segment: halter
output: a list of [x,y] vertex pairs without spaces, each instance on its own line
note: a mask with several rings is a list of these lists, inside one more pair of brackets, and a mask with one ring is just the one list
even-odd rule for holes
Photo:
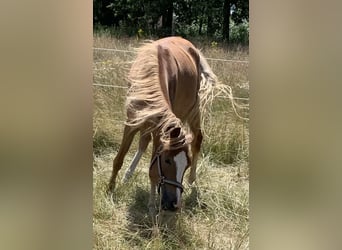
[[170,180],[165,177],[162,172],[160,161],[161,156],[159,151],[152,160],[151,163],[150,167],[152,167],[153,163],[157,160],[157,164],[159,177],[158,190],[158,194],[160,194],[160,190],[163,185],[168,184],[174,186],[178,188],[180,188],[180,189],[182,193],[184,188],[182,184],[177,181]]

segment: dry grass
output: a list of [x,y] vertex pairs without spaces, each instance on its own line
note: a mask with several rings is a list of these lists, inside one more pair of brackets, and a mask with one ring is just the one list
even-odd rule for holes
[[[147,204],[149,193],[149,180],[147,174],[151,149],[150,145],[131,180],[126,184],[118,183],[114,200],[109,199],[105,194],[105,189],[109,179],[113,160],[120,144],[125,115],[123,111],[126,89],[120,88],[113,88],[94,86],[94,127],[93,210],[94,249],[248,249],[249,239],[249,222],[248,179],[249,175],[248,158],[248,123],[236,117],[228,100],[224,98],[216,98],[213,104],[211,115],[205,119],[206,134],[199,163],[196,185],[189,187],[185,182],[186,188],[183,196],[184,206],[182,213],[178,215],[174,225],[165,225],[160,228],[153,227],[148,214]],[[121,86],[126,86],[125,79],[125,73],[134,57],[133,53],[94,51],[94,83]],[[247,98],[247,100],[238,100],[239,104],[248,104],[249,91],[246,64],[231,63],[216,61],[208,61],[221,82],[232,87],[235,96]],[[125,50],[132,50],[141,42],[134,39],[117,39],[106,36],[94,35],[94,47],[115,48]],[[218,58],[230,58],[244,60],[248,59],[248,52],[242,48],[230,51],[221,48],[195,44],[203,50],[205,57]],[[119,174],[120,180],[132,157],[137,146],[136,140],[127,156],[122,170]],[[248,116],[248,110],[239,110],[243,116]]]

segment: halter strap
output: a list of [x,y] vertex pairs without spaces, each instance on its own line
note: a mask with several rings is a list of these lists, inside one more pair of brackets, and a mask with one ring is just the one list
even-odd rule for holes
[[184,188],[182,184],[177,181],[170,180],[165,177],[162,172],[160,160],[161,154],[160,156],[160,152],[157,152],[154,158],[152,159],[150,167],[152,167],[153,163],[157,160],[157,165],[159,177],[158,190],[158,195],[160,192],[161,186],[165,185],[166,184],[172,185],[180,189],[182,193]]

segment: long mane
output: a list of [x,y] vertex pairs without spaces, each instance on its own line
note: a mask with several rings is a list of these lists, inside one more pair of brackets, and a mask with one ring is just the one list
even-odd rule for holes
[[[128,81],[130,86],[127,95],[126,103],[127,113],[127,125],[136,127],[143,126],[146,133],[152,132],[158,130],[163,143],[174,149],[179,148],[190,142],[191,136],[185,131],[181,120],[174,115],[169,104],[164,95],[161,88],[159,76],[158,49],[156,45],[152,43],[147,43],[137,50],[138,55],[131,68],[128,77]],[[176,138],[170,139],[170,135],[174,128],[181,128],[181,134]]]

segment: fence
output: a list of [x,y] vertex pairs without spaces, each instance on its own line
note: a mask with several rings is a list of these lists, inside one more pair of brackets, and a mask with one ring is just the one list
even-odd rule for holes
[[[212,61],[219,61],[235,63],[244,63],[248,64],[250,62],[246,60],[236,60],[230,59],[212,58],[206,58],[207,60]],[[135,51],[124,50],[116,49],[106,48],[102,48],[94,47],[93,50],[103,51],[110,52],[116,52],[131,53],[135,53]]]
[[[93,47],[93,50],[96,51],[100,51],[114,53],[116,52],[133,54],[137,53],[135,51],[125,50],[118,49],[106,48]],[[222,59],[223,58],[206,58],[207,60],[212,61],[216,61],[234,63],[238,63],[247,64],[250,62],[246,60]],[[111,85],[105,84],[93,83],[93,86],[104,87],[115,88],[126,89],[129,88],[125,86]],[[233,98],[236,100],[249,100],[249,98],[235,97]],[[104,68],[107,70],[116,69],[111,67],[109,68]],[[93,70],[95,71],[104,70],[96,68]],[[218,96],[216,97],[223,98],[227,98],[223,96]],[[94,62],[94,64],[100,63],[102,62]]]
[[[94,132],[93,137],[98,138],[99,144],[104,133],[109,138],[115,138],[114,141],[120,142],[120,136],[122,132],[122,125],[125,119],[125,111],[124,107],[125,91],[128,87],[116,83],[123,82],[125,69],[123,70],[132,60],[136,51],[105,48],[98,48],[94,47],[94,64],[94,80],[93,84],[94,88],[95,105],[94,114]],[[217,155],[218,160],[224,162],[232,162],[234,159],[247,158],[248,152],[248,121],[240,116],[235,116],[233,109],[227,108],[230,102],[225,100],[228,96],[218,95],[216,100],[219,104],[208,117],[205,121],[203,132],[207,142],[204,146],[204,150],[208,150],[212,153]],[[239,108],[243,113],[245,107],[246,109],[246,117],[248,116],[248,108],[249,98],[245,98],[248,94],[248,87],[247,68],[250,61],[244,60],[240,60],[217,58],[206,58],[210,64],[216,68],[221,75],[219,79],[223,81],[228,78],[227,84],[234,82],[239,81],[246,86],[244,94],[233,97],[233,99],[240,103]],[[216,147],[225,152],[223,157],[219,152],[215,153]],[[227,117],[236,120],[229,122]],[[118,53],[114,56],[106,53]],[[242,72],[234,72],[234,70],[240,71]],[[236,78],[232,77],[236,73]],[[106,84],[112,82],[114,84]],[[211,145],[206,147],[205,145]],[[224,65],[229,64],[229,66]]]

